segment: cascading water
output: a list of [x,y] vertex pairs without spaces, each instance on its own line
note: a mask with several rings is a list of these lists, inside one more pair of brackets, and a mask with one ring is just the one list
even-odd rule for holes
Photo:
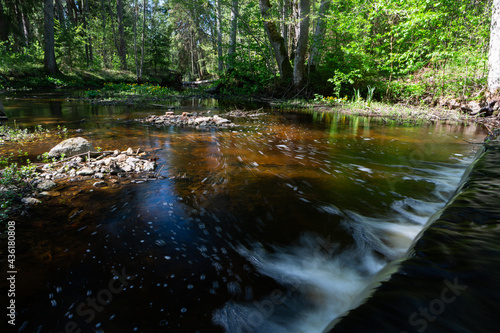
[[268,251],[258,244],[249,248],[242,246],[238,246],[238,252],[250,262],[260,273],[270,277],[279,283],[280,287],[260,299],[249,302],[228,302],[225,306],[214,313],[213,320],[228,332],[321,332],[331,321],[363,302],[364,289],[372,283],[380,271],[389,262],[403,257],[416,235],[420,232],[430,216],[442,208],[457,186],[465,167],[472,160],[466,159],[461,161],[461,167],[440,165],[435,165],[432,171],[418,177],[434,184],[434,190],[429,195],[430,201],[412,198],[406,198],[392,202],[391,211],[387,216],[369,217],[347,210],[342,210],[332,205],[316,205],[319,211],[341,217],[341,226],[353,240],[348,246],[340,245],[333,234],[325,238],[316,234],[304,234],[294,245],[285,247],[273,247]]

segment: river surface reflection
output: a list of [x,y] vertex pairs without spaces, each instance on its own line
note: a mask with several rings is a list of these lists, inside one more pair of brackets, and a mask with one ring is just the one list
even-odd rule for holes
[[[32,98],[14,98],[3,102],[8,114],[19,125],[67,126],[70,136],[82,136],[104,150],[142,148],[158,159],[158,172],[162,179],[136,184],[124,181],[114,188],[93,188],[90,183],[63,183],[59,185],[60,196],[48,199],[18,219],[17,280],[18,328],[20,332],[61,332],[81,330],[89,332],[321,332],[330,321],[352,307],[361,291],[388,262],[402,257],[429,217],[440,209],[452,195],[474,154],[474,146],[466,141],[480,142],[486,133],[473,125],[436,123],[431,125],[417,125],[389,120],[332,114],[268,111],[266,116],[256,119],[232,119],[241,126],[230,130],[201,130],[151,126],[133,121],[149,114],[162,114],[167,106],[176,105],[176,112],[190,111],[220,113],[243,106],[239,104],[196,101],[173,101],[171,105],[145,108],[91,105],[58,97],[36,96]],[[47,140],[32,144],[31,159],[50,149],[54,142]],[[18,144],[0,146],[1,154],[20,149]],[[261,107],[247,104],[247,109]]]

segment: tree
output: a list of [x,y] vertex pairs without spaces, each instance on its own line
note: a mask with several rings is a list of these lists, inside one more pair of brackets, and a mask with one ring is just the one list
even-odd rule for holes
[[222,17],[221,0],[216,0],[216,17],[217,39],[217,43],[218,65],[218,71],[221,72],[223,71],[223,55],[222,34]]
[[288,55],[288,54],[284,39],[279,32],[277,28],[276,24],[272,18],[270,11],[271,11],[271,5],[269,0],[259,0],[260,9],[262,17],[264,20],[264,28],[267,34],[268,38],[273,50],[280,74],[281,80],[282,82],[286,82],[291,80],[293,76],[293,72]]
[[116,8],[117,8],[118,27],[119,41],[119,54],[121,65],[121,69],[123,70],[127,70],[126,51],[126,45],[124,29],[123,7],[123,3],[122,0],[118,0]]
[[[83,18],[83,23],[85,32],[87,39],[85,45],[86,56],[87,64],[91,66],[94,61],[93,48],[92,38],[90,33],[89,32],[88,24],[90,17],[90,9],[89,4],[90,0],[85,0],[82,10],[83,14],[82,16]],[[82,5],[81,2],[80,5]]]
[[326,29],[326,15],[328,11],[332,1],[330,0],[322,0],[319,8],[318,17],[313,38],[312,40],[308,62],[309,67],[311,72],[315,72],[322,46],[325,35]]
[[297,46],[295,52],[293,75],[294,84],[297,88],[301,86],[303,82],[305,75],[305,58],[308,44],[309,32],[310,16],[309,18],[310,10],[310,0],[300,0],[298,6],[298,17],[299,19],[297,32]]
[[236,46],[236,42],[238,29],[238,0],[232,0],[231,11],[231,25],[230,38],[228,54],[228,68],[229,70],[233,69],[235,61]]
[[44,65],[45,71],[49,74],[55,74],[59,72],[57,66],[55,57],[54,42],[54,0],[44,0],[44,43],[45,41],[44,50]]
[[142,81],[143,69],[145,50],[145,42],[146,22],[146,0],[143,0],[143,20],[142,25],[141,46],[141,57],[140,61],[139,70],[138,81]]
[[494,0],[493,3],[491,20],[489,58],[488,57],[489,66],[488,83],[489,91],[492,93],[496,93],[500,88],[500,0]]

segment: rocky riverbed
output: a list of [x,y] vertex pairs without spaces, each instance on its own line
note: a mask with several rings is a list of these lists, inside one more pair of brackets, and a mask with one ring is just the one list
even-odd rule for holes
[[176,115],[173,111],[168,111],[163,115],[151,115],[145,118],[137,119],[135,120],[144,123],[151,123],[160,126],[174,126],[195,128],[199,129],[208,128],[230,128],[238,126],[228,119],[215,115],[212,116],[205,113],[189,112],[185,112]]
[[139,148],[135,150],[131,148],[123,151],[118,150],[101,152],[94,151],[92,146],[85,138],[74,138],[63,141],[53,148],[48,155],[53,157],[52,162],[39,164],[33,177],[29,183],[32,191],[22,199],[22,203],[30,205],[39,203],[41,198],[61,195],[57,190],[60,182],[76,182],[80,181],[89,182],[96,188],[109,187],[119,187],[121,182],[134,182],[138,183],[149,180],[158,178],[155,171],[157,165],[155,158],[148,158],[148,154]]

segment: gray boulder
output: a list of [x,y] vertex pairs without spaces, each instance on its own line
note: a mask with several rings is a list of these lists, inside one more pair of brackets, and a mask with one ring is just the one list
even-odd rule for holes
[[50,158],[56,157],[57,158],[63,154],[67,157],[95,150],[91,143],[87,140],[81,137],[74,137],[76,138],[71,138],[63,141],[51,149],[49,153]]

